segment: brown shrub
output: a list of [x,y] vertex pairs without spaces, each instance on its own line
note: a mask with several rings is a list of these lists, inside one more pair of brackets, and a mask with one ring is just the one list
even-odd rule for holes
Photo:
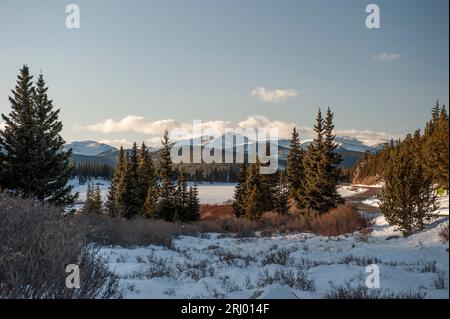
[[[0,194],[0,298],[116,298],[121,296],[117,277],[109,271],[95,249],[87,242],[83,232],[76,228],[69,218],[62,216],[62,211],[54,207],[45,205],[35,200],[10,197],[4,194]],[[69,263],[79,265],[81,287],[77,289],[70,289],[66,287],[66,267]]]
[[449,224],[444,224],[439,231],[439,236],[443,243],[444,242],[448,242],[449,240]]
[[210,217],[230,217],[234,216],[234,212],[233,208],[231,204],[202,204],[204,205],[200,205],[200,218],[202,219]]
[[354,207],[349,205],[341,205],[327,213],[318,216],[311,220],[311,231],[314,233],[326,236],[336,236],[369,228],[371,225],[370,221],[366,218],[360,215]]

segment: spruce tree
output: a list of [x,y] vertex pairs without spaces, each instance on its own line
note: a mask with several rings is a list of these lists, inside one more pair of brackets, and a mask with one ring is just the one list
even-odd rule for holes
[[[151,155],[146,146],[143,142],[138,155],[138,197],[139,199],[137,205],[142,207],[141,212],[143,215],[150,216],[155,213],[148,209],[156,204],[158,193],[156,175],[155,169]],[[147,206],[144,208],[146,202],[147,202]],[[150,205],[149,207],[149,203],[153,203]]]
[[247,219],[258,219],[261,215],[265,208],[263,204],[264,202],[263,196],[264,192],[259,171],[260,165],[258,159],[257,159],[256,163],[253,163],[249,166],[246,178],[245,187],[244,212],[244,217]]
[[342,161],[342,157],[336,151],[338,144],[334,142],[335,136],[333,133],[334,128],[333,119],[334,116],[329,107],[324,122],[324,169],[326,186],[323,191],[324,197],[324,205],[323,210],[327,211],[338,206],[339,205],[344,203],[343,199],[337,191],[337,187],[341,177],[340,165]]
[[163,147],[160,153],[159,160],[159,177],[161,181],[158,204],[157,212],[157,216],[164,219],[168,221],[172,221],[174,217],[175,212],[174,193],[174,187],[172,166],[172,162],[170,154],[171,148],[171,143],[168,136],[168,131],[165,131],[162,141],[162,145]]
[[305,158],[305,166],[304,189],[303,201],[306,209],[320,213],[325,212],[328,205],[324,201],[324,191],[327,186],[326,173],[326,159],[324,143],[324,122],[321,111],[319,109],[314,129],[316,136],[312,142],[308,146]]
[[123,148],[121,145],[119,152],[112,180],[109,187],[108,196],[106,204],[106,209],[108,213],[112,216],[121,216],[121,203],[125,185],[124,185],[126,166],[126,156]]
[[101,214],[102,212],[102,205],[101,192],[99,186],[94,187],[93,183],[90,180],[87,187],[86,198],[82,210],[83,213],[88,214]]
[[189,221],[190,217],[188,195],[187,183],[183,167],[178,176],[176,187],[174,194],[174,221],[180,221],[184,222]]
[[193,186],[189,188],[188,200],[189,204],[188,205],[189,217],[189,221],[195,221],[199,220],[200,216],[200,206],[198,192],[198,187],[196,182],[194,182]]
[[71,151],[66,152],[62,150],[65,142],[61,136],[62,124],[58,119],[59,109],[54,110],[52,100],[48,100],[47,89],[43,76],[39,76],[35,87],[33,88],[32,77],[29,72],[29,68],[25,65],[20,71],[15,89],[11,91],[14,95],[9,97],[12,109],[8,116],[1,114],[6,127],[0,131],[0,143],[3,149],[0,153],[0,160],[3,164],[3,171],[0,177],[0,186],[17,192],[26,197],[34,197],[40,200],[53,203],[57,205],[66,206],[73,204],[78,195],[72,193],[72,186],[67,185],[71,172],[69,160],[71,156]]
[[287,185],[285,176],[282,171],[280,171],[278,184],[276,189],[275,198],[275,211],[278,213],[283,214],[287,214],[289,210],[289,205],[288,201],[289,197],[289,188]]
[[139,183],[138,166],[139,168],[138,159],[138,148],[136,143],[133,143],[133,145],[129,155],[126,167],[124,179],[124,191],[122,195],[121,202],[122,215],[127,218],[136,217],[140,213],[144,203],[141,203],[139,199]]
[[245,207],[245,199],[246,183],[247,167],[244,163],[239,166],[238,182],[236,186],[234,191],[233,204],[232,204],[234,212],[237,217],[240,217],[244,215]]
[[389,223],[397,227],[406,237],[417,230],[424,230],[426,222],[431,220],[436,217],[434,213],[437,209],[435,192],[431,177],[424,168],[424,162],[422,156],[413,153],[412,140],[410,134],[401,147],[396,147],[392,154],[385,176],[385,184],[379,196],[380,202],[380,209]]
[[300,142],[299,135],[296,128],[294,126],[292,133],[290,144],[290,149],[287,161],[287,178],[289,189],[289,197],[295,200],[297,204],[301,209],[302,203],[301,198],[304,192],[303,185],[304,174],[303,153]]

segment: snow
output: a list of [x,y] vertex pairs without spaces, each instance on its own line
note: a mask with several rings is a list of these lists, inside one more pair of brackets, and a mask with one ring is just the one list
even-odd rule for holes
[[112,146],[94,141],[76,141],[71,143],[64,145],[64,149],[67,150],[72,149],[73,154],[92,156],[98,155],[104,152],[109,151],[113,151],[117,149],[113,147]]
[[[229,201],[233,199],[234,191],[237,184],[235,183],[202,183],[198,185],[199,199],[201,204],[220,204]],[[341,186],[338,190],[342,197],[347,197],[352,196],[366,191],[366,188],[362,187],[346,186]],[[73,192],[79,192],[79,201],[84,202],[86,198],[87,183],[80,185],[77,179],[71,179],[68,184],[74,186]],[[108,192],[109,182],[108,180],[100,179],[92,179],[93,184],[100,187],[103,201],[106,201]],[[188,186],[193,186],[190,182]]]
[[[438,201],[439,209],[435,212],[440,216],[448,216],[449,214],[449,196],[448,194],[443,196],[438,197]],[[370,198],[363,200],[362,203],[373,207],[379,207],[380,201],[375,197],[370,197]]]
[[[360,233],[328,238],[307,233],[298,233],[268,237],[239,238],[215,233],[203,234],[199,237],[184,236],[174,239],[170,248],[153,245],[129,249],[120,247],[101,247],[100,253],[108,263],[110,269],[119,275],[122,286],[129,289],[125,294],[125,298],[270,298],[323,298],[325,293],[330,290],[332,285],[339,286],[350,284],[353,288],[364,283],[367,276],[366,265],[376,263],[380,270],[380,288],[383,293],[394,293],[417,292],[426,293],[425,298],[449,298],[448,280],[449,275],[448,242],[443,243],[438,234],[443,224],[448,224],[448,217],[441,217],[425,231],[406,238],[401,237],[390,239],[390,235],[400,236],[399,232],[386,223],[381,214],[375,217],[374,232],[365,240]],[[288,256],[285,264],[265,263],[270,253],[279,253]],[[312,280],[314,290],[295,282],[299,270],[303,271],[307,280]],[[439,276],[444,277],[445,289],[436,289],[435,282]]]
[[[84,184],[80,185],[78,179],[70,179],[68,183],[68,185],[74,186],[73,187],[72,192],[74,193],[79,192],[79,196],[78,200],[83,203],[86,199],[86,193],[88,184],[87,182]],[[95,187],[98,186],[100,187],[103,202],[104,201],[106,201],[110,182],[107,180],[103,179],[99,178],[101,179],[92,179],[91,181]]]
[[350,185],[344,185],[340,187],[337,190],[340,195],[345,198],[348,197],[363,193],[367,191],[367,188],[365,187],[361,187]]
[[[199,199],[201,204],[218,204],[223,203],[232,199],[234,194],[236,183],[203,183],[198,185]],[[71,179],[68,184],[74,186],[73,192],[79,192],[79,201],[83,203],[86,199],[86,194],[88,183],[81,185],[79,184],[78,179]],[[110,182],[107,180],[101,179],[92,179],[92,183],[96,186],[99,185],[102,196],[102,200],[106,202]],[[190,182],[188,186],[193,186]]]

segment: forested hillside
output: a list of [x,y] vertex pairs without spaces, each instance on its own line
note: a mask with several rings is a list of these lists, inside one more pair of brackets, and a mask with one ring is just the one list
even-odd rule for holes
[[402,140],[392,141],[386,145],[382,150],[375,154],[365,153],[362,159],[358,161],[353,172],[353,182],[358,183],[377,182],[382,181],[387,170],[392,163],[393,154],[396,152],[412,152],[416,157],[420,156],[424,164],[425,169],[432,179],[434,183],[447,190],[448,190],[449,170],[449,120],[447,111],[445,106],[441,107],[437,101],[431,112],[431,118],[425,125],[423,132],[418,129],[413,133],[409,134]]

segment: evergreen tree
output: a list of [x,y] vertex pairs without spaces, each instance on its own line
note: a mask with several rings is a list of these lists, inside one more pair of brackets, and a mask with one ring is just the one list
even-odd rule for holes
[[[142,207],[141,213],[146,216],[150,216],[154,214],[155,205],[157,201],[158,192],[157,187],[156,173],[151,155],[146,146],[144,142],[139,150],[138,159],[138,197],[139,199],[137,205]],[[154,207],[151,209],[154,211],[149,211],[150,207]]]
[[246,219],[258,219],[261,215],[265,208],[263,204],[264,202],[263,197],[264,191],[259,172],[260,165],[258,159],[257,159],[256,163],[252,163],[249,167],[246,177],[245,188],[244,211],[244,215]]
[[173,178],[172,163],[170,154],[171,148],[171,143],[168,136],[168,131],[165,131],[162,141],[163,148],[160,153],[159,162],[159,176],[161,180],[161,185],[159,194],[160,196],[158,202],[157,214],[155,215],[159,218],[162,218],[168,221],[172,221],[174,219],[175,209],[173,194],[174,192],[174,185]]
[[112,180],[109,187],[108,196],[106,204],[106,209],[111,216],[120,216],[121,214],[120,210],[121,210],[122,197],[124,192],[124,187],[125,173],[127,164],[126,163],[127,159],[123,148],[121,145],[119,152]]
[[246,182],[247,168],[246,164],[240,164],[239,172],[238,177],[238,182],[235,188],[234,193],[233,204],[232,204],[234,212],[237,217],[240,217],[244,215],[245,207],[245,202],[246,192],[245,194],[246,188]]
[[336,151],[338,144],[334,142],[335,136],[333,133],[334,128],[333,119],[334,116],[329,107],[328,109],[324,123],[324,169],[326,186],[323,190],[325,204],[323,208],[324,211],[328,211],[332,208],[344,203],[343,199],[337,191],[337,187],[341,177],[341,171],[339,167],[342,161],[342,157]]
[[58,119],[59,109],[54,111],[52,101],[48,99],[46,84],[42,75],[39,76],[35,87],[33,88],[32,77],[29,72],[29,68],[25,65],[20,71],[15,89],[12,91],[13,95],[9,97],[12,109],[8,116],[1,114],[6,127],[0,131],[0,144],[4,148],[0,154],[0,160],[3,164],[3,171],[0,180],[1,187],[14,190],[27,197],[34,197],[40,200],[63,206],[72,205],[79,194],[72,194],[72,186],[67,185],[71,172],[69,161],[72,151],[66,152],[62,150],[65,142],[61,136],[62,124]]
[[302,207],[303,204],[301,198],[304,192],[303,182],[304,176],[303,151],[302,151],[300,142],[299,135],[295,127],[294,126],[290,142],[290,149],[287,161],[287,179],[289,187],[289,197],[293,199],[297,202],[297,206]]
[[413,152],[411,135],[409,135],[405,141],[404,147],[398,147],[393,151],[385,177],[385,184],[379,196],[380,202],[380,208],[389,223],[398,227],[403,233],[405,237],[416,230],[423,230],[426,222],[436,217],[433,212],[437,209],[436,201],[436,197],[431,177],[424,168],[424,162],[422,157]]
[[[275,173],[273,174],[260,174],[261,186],[263,211],[270,211],[274,209],[275,195],[277,184],[277,177]],[[270,156],[270,144],[266,142],[266,156]],[[258,165],[261,167],[261,164]],[[259,174],[259,169],[258,172]]]
[[102,207],[101,192],[99,186],[94,187],[93,183],[90,180],[87,187],[86,198],[82,209],[82,213],[87,214],[101,214],[102,212]]
[[180,221],[185,222],[190,220],[189,202],[187,184],[187,183],[183,168],[178,177],[176,187],[174,194],[174,210],[175,208],[174,217],[174,221]]
[[144,204],[140,202],[139,177],[138,172],[139,168],[138,157],[138,148],[136,143],[134,143],[131,150],[130,154],[129,154],[125,172],[124,181],[124,189],[121,200],[122,215],[127,218],[131,218],[136,216],[140,213],[142,208]]
[[286,183],[286,179],[283,173],[283,171],[280,171],[279,177],[279,181],[276,189],[275,200],[275,211],[278,213],[283,214],[287,214],[289,210],[289,205],[288,201],[289,197],[289,188]]
[[324,141],[324,122],[321,111],[319,109],[314,130],[316,133],[316,137],[308,146],[305,158],[305,167],[304,190],[303,200],[305,208],[309,210],[315,211],[320,213],[325,212],[328,206],[324,199],[324,191],[327,186],[326,173],[326,159]]
[[198,192],[198,187],[196,182],[195,181],[193,186],[189,188],[188,201],[189,221],[195,221],[199,220],[200,216],[200,206]]

